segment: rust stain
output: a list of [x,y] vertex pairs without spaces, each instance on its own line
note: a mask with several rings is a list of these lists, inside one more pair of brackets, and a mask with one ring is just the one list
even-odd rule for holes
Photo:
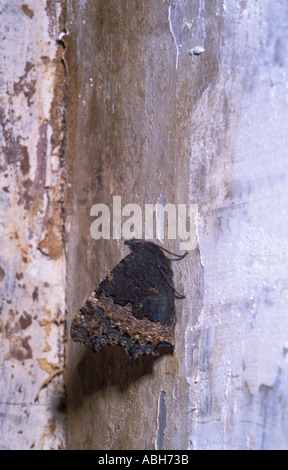
[[52,225],[51,227],[48,228],[48,232],[43,241],[42,241],[38,244],[38,248],[44,255],[48,256],[52,259],[56,259],[61,256],[62,252],[63,246],[62,238],[54,233],[54,229]]
[[45,307],[40,308],[46,315],[45,317],[39,320],[39,325],[45,329],[45,336],[46,334],[45,344],[42,350],[42,352],[47,352],[51,350],[51,346],[48,341],[49,336],[50,336],[52,325],[55,325],[59,327],[60,325],[64,323],[65,320],[63,318],[57,317],[52,318],[52,315],[50,310]]
[[56,434],[57,426],[56,422],[52,419],[49,418],[45,427],[41,435],[40,442],[40,449],[43,449],[45,442],[46,437],[52,438],[51,437],[52,435],[55,439],[57,437]]
[[45,329],[46,338],[47,337],[49,337],[51,330],[51,325],[54,324],[57,326],[61,326],[59,325],[62,324],[64,320],[63,318],[56,317],[52,318],[51,311],[45,307],[42,307],[41,309],[45,314],[46,312],[46,317],[45,317],[39,321],[40,326],[44,327]]
[[45,307],[42,307],[42,311],[44,311],[45,312],[47,316],[39,321],[40,326],[44,327],[45,329],[46,338],[47,337],[49,337],[51,330],[51,325],[52,321],[51,318],[51,311]]
[[49,362],[46,358],[37,358],[37,360],[39,364],[41,369],[49,375],[49,376],[42,384],[39,389],[34,401],[38,401],[39,400],[39,396],[42,389],[47,387],[55,377],[59,375],[64,373],[64,368],[60,366],[57,364]]
[[47,373],[48,373],[50,377],[54,376],[56,372],[57,373],[60,373],[58,372],[64,370],[57,364],[49,362],[46,358],[37,358],[37,360],[39,364],[41,369]]
[[48,352],[52,350],[52,348],[50,344],[49,344],[47,340],[45,340],[45,344],[42,350],[42,352]]
[[28,264],[29,262],[29,258],[27,256],[23,255],[22,256],[22,260],[24,264]]
[[34,10],[30,8],[27,4],[22,4],[21,6],[22,10],[26,16],[27,16],[31,19],[33,18],[34,14]]
[[[22,258],[22,262],[26,264],[29,262],[29,261],[28,253],[30,244],[28,246],[26,242],[26,248],[22,246],[18,232],[15,229],[13,235],[16,242],[15,244],[16,244],[18,249],[21,254]],[[15,275],[17,280],[21,280],[23,276],[23,273],[21,278],[21,274],[17,273]]]

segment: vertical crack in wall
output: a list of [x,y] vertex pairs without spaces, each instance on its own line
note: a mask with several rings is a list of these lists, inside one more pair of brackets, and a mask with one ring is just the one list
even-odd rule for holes
[[168,14],[169,28],[171,33],[173,37],[174,42],[176,49],[176,62],[175,67],[176,65],[176,71],[178,67],[178,63],[180,47],[178,44],[177,40],[173,27],[171,17],[171,12],[173,7],[173,13],[175,9],[175,7],[171,5],[170,5],[168,9]]
[[166,393],[165,391],[161,391],[159,398],[158,407],[158,423],[157,444],[157,450],[163,450],[164,448],[164,434],[166,426],[166,410],[165,399]]

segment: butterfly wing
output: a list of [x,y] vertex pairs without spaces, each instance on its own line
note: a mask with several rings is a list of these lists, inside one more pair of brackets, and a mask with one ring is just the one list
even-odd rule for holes
[[172,283],[172,272],[168,260],[161,252],[156,254],[147,247],[143,248],[130,254],[123,259],[100,284],[97,290],[97,295],[104,293],[107,297],[111,296],[116,304],[124,306],[129,302],[132,306],[133,315],[137,318],[147,317],[151,321],[169,325],[174,320],[175,314],[174,293],[171,287]]
[[83,343],[96,352],[105,344],[113,345],[120,344],[132,359],[145,354],[159,355],[159,348],[165,346],[173,350],[174,346],[175,313],[174,294],[170,261],[156,245],[143,241],[141,248],[134,251],[124,258],[101,283],[86,301],[74,318],[71,327],[71,336],[74,341]]

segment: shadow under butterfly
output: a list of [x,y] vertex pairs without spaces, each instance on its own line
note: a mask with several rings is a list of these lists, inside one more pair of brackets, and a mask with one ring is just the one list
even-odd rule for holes
[[[173,285],[173,273],[171,267],[171,261],[179,261],[188,254],[176,255],[161,247],[151,242],[135,239],[125,240],[125,244],[129,246],[131,253],[124,258],[119,263],[91,294],[74,318],[71,327],[71,336],[73,341],[82,343],[96,352],[104,345],[121,345],[132,360],[143,355],[151,354],[158,357],[161,349],[170,352],[174,351],[174,332],[176,320],[175,309],[175,298],[182,299],[186,297],[177,293]],[[170,259],[163,253],[165,252],[175,257]]]

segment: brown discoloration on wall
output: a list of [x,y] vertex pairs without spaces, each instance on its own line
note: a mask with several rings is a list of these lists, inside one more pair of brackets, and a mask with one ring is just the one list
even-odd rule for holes
[[78,64],[76,58],[76,53],[74,39],[71,34],[65,34],[61,40],[64,47],[62,53],[62,57],[65,73],[65,109],[66,123],[69,118],[69,125],[66,129],[65,142],[65,160],[67,175],[69,181],[69,185],[66,189],[65,209],[67,216],[71,214],[73,210],[72,202],[73,200],[74,188],[75,168],[74,164],[77,153],[78,145],[77,135],[78,121],[79,97],[81,82],[81,74],[78,68]]
[[22,362],[28,359],[32,359],[32,351],[31,346],[28,341],[32,338],[30,336],[26,337],[12,336],[10,339],[10,354],[12,358]]
[[[11,308],[9,311],[9,318],[5,325],[1,320],[0,325],[0,331],[2,334],[2,340],[5,339],[9,340],[10,347],[9,351],[10,357],[19,361],[24,361],[32,358],[32,351],[31,346],[29,342],[31,338],[30,336],[22,336],[22,331],[26,329],[31,326],[32,322],[32,317],[27,312],[23,312],[23,313],[20,317],[17,311],[15,315]],[[14,321],[18,316],[19,318],[16,322]]]
[[56,35],[56,10],[55,1],[53,0],[46,0],[46,5],[45,10],[47,14],[49,23],[48,24],[48,33],[51,39],[55,39]]
[[[77,286],[74,299],[69,295],[68,306],[71,317],[75,314],[89,293],[126,252],[121,242],[110,240],[97,242],[91,239],[89,230],[91,223],[89,212],[94,203],[101,202],[111,206],[112,195],[121,195],[123,203],[136,202],[144,209],[144,203],[157,203],[159,198],[172,203],[191,201],[187,193],[189,176],[188,159],[184,159],[193,105],[213,80],[207,73],[215,67],[209,62],[203,69],[207,75],[200,91],[191,79],[194,72],[189,56],[180,55],[187,71],[182,78],[175,70],[175,45],[169,26],[168,5],[163,2],[142,2],[131,12],[128,2],[98,1],[85,6],[85,25],[77,30],[77,55],[81,72],[81,84],[78,117],[77,152],[74,170],[77,177],[74,186],[78,211],[75,215],[74,226],[80,237],[72,240],[69,262],[70,283]],[[134,448],[151,449],[157,445],[158,397],[161,391],[166,390],[165,402],[171,411],[167,419],[166,446],[188,446],[187,432],[188,418],[180,413],[179,396],[183,405],[188,399],[184,368],[185,358],[185,327],[193,325],[200,313],[203,295],[203,272],[198,251],[180,266],[175,265],[175,283],[179,282],[180,271],[185,276],[192,265],[200,281],[191,317],[184,301],[182,306],[177,302],[176,344],[175,357],[164,356],[150,363],[147,357],[133,366],[119,348],[105,348],[94,356],[69,344],[69,366],[67,387],[71,401],[68,411],[68,446],[72,448],[78,441],[79,445],[108,449]],[[94,428],[85,414],[86,405],[90,407],[99,424],[99,430]],[[141,438],[133,438],[136,434],[133,418],[136,414],[141,425]],[[185,291],[190,297],[196,295],[194,284],[186,280]],[[76,6],[73,12],[74,21],[78,24],[83,12]],[[165,240],[164,247],[177,252],[177,243]],[[88,44],[93,46],[93,54],[88,53]],[[104,364],[109,364],[109,370],[104,371]],[[82,441],[83,433],[89,441]],[[172,428],[180,431],[173,434]],[[181,414],[181,424],[177,423]],[[195,74],[198,67],[194,64]]]
[[5,275],[5,271],[0,265],[0,282],[4,279]]
[[38,208],[41,203],[42,205],[42,201],[44,190],[46,177],[47,157],[47,136],[48,122],[44,122],[39,125],[38,131],[38,138],[36,150],[37,159],[35,176],[33,182],[32,195],[33,201],[33,205],[34,213]]
[[21,315],[19,319],[19,323],[20,329],[24,330],[29,327],[32,323],[32,316],[26,312],[24,311],[22,315]]
[[57,316],[53,317],[52,318],[52,314],[51,310],[47,309],[46,307],[42,306],[41,311],[41,318],[39,321],[39,325],[44,328],[45,334],[45,345],[43,349],[42,348],[42,352],[47,352],[51,350],[52,349],[49,343],[50,339],[51,332],[54,326],[59,327],[66,324],[65,317],[60,313],[62,312],[57,312]]
[[39,290],[37,286],[34,289],[33,293],[32,291],[32,297],[33,301],[38,301],[39,299],[39,292],[38,294]]
[[50,224],[48,227],[47,233],[48,232],[44,239],[39,243],[38,248],[44,255],[48,256],[52,259],[56,259],[60,257],[62,253],[63,247],[62,236],[60,235],[56,235],[53,230],[55,229],[53,228],[55,220],[51,220]]
[[27,4],[22,4],[21,7],[26,16],[27,16],[31,19],[33,18],[34,14],[33,8],[32,10]]
[[[3,108],[0,108],[0,123],[2,130],[3,136],[3,140],[1,144],[1,148],[6,160],[3,164],[10,165],[14,165],[19,161],[22,173],[26,175],[29,170],[29,157],[27,147],[21,144],[22,139],[21,136],[15,136],[13,130],[11,123]],[[7,166],[4,167],[6,170]]]
[[20,94],[22,92],[27,99],[27,103],[28,107],[31,107],[33,103],[32,98],[35,95],[37,79],[33,79],[27,80],[28,75],[31,70],[35,69],[35,65],[27,60],[23,75],[19,77],[19,80],[13,84],[13,95],[16,96]]
[[37,358],[37,360],[39,364],[41,369],[49,375],[49,376],[41,385],[37,394],[34,401],[38,401],[39,399],[40,392],[50,384],[53,379],[59,375],[64,374],[64,368],[62,368],[57,364],[49,362],[48,362],[46,358]]

